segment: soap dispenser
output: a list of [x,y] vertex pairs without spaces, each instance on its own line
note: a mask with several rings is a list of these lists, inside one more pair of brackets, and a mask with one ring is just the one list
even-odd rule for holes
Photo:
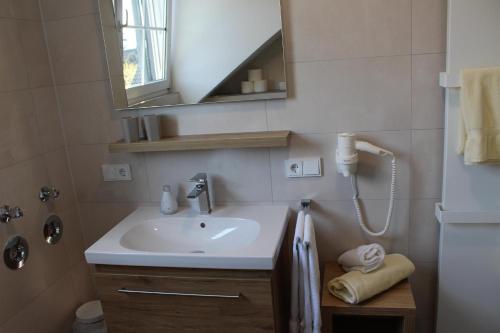
[[176,199],[172,193],[170,185],[164,185],[163,187],[163,191],[161,201],[161,205],[160,209],[161,213],[165,215],[169,215],[173,214],[177,212],[178,208],[177,200]]

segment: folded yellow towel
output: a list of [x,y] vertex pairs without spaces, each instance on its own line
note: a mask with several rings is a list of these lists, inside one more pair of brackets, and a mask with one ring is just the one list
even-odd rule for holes
[[364,273],[357,271],[352,271],[347,273],[328,282],[328,289],[330,293],[344,301],[351,304],[357,304],[378,294],[390,288],[402,280],[410,276],[414,272],[415,267],[411,261],[403,255],[397,254],[385,255],[384,262],[380,268],[374,271],[368,273]]
[[464,155],[464,164],[472,164],[486,162],[496,162],[500,161],[500,67],[488,68],[466,69],[461,72],[460,110],[459,123],[459,130],[457,152]]

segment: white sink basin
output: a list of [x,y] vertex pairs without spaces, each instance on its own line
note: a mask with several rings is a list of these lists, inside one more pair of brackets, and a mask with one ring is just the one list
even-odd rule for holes
[[160,214],[158,207],[141,207],[123,220],[87,250],[85,254],[88,263],[97,264],[144,266],[169,267],[237,269],[273,269],[286,228],[289,211],[288,206],[230,206],[215,209],[213,213],[207,216],[195,215],[192,211],[185,209],[174,215],[166,216]]

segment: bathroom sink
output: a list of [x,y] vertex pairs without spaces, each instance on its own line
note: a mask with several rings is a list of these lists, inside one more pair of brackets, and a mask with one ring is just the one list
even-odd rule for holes
[[87,262],[93,264],[170,267],[231,269],[273,269],[287,225],[289,210],[287,206],[229,206],[215,209],[211,215],[198,215],[187,209],[182,210],[177,214],[166,216],[160,214],[158,207],[141,207],[123,220],[88,249],[85,253]]
[[139,251],[173,253],[201,253],[214,254],[237,250],[248,246],[254,242],[258,236],[260,229],[259,223],[253,220],[230,218],[204,218],[200,217],[194,218],[160,218],[148,220],[132,228],[123,235],[120,240],[120,244],[125,248]]

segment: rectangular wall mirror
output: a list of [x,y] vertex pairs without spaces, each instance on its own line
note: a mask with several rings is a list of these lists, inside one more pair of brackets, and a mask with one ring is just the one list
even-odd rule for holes
[[119,110],[190,104],[277,99],[287,98],[280,0],[99,0],[100,16],[114,107]]

